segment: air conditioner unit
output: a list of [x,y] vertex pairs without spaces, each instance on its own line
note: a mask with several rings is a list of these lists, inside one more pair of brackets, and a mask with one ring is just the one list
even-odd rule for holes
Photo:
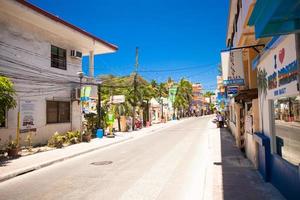
[[74,88],[71,92],[71,99],[74,100],[80,100],[80,88]]
[[82,52],[75,50],[71,50],[71,57],[78,58],[82,58]]

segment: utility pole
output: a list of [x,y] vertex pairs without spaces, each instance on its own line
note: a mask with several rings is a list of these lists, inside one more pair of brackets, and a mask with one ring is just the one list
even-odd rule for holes
[[137,72],[139,63],[138,62],[138,47],[136,47],[135,63],[135,71],[133,84],[134,92],[134,98],[133,113],[132,128],[134,131],[135,129],[135,118],[137,101],[136,97],[137,99]]
[[97,86],[98,101],[97,113],[98,115],[98,124],[97,128],[100,129],[101,129],[101,82],[100,79],[97,83],[98,88]]

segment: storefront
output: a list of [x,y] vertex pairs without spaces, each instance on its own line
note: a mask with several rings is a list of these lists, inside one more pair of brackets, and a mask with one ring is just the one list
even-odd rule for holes
[[161,106],[157,101],[155,98],[152,98],[150,101],[150,114],[151,124],[161,123],[160,122],[160,117],[161,119],[160,115],[161,111]]
[[243,49],[238,49],[236,50],[230,50],[221,52],[222,66],[222,73],[223,83],[226,88],[226,96],[230,99],[228,103],[229,113],[229,118],[228,125],[231,132],[235,138],[237,147],[244,151],[245,146],[244,129],[244,109],[242,101],[235,101],[235,97],[241,90],[245,85],[245,75],[243,59]]
[[283,195],[290,199],[295,199],[300,196],[300,105],[299,80],[300,34],[291,34],[273,39],[257,62],[258,76],[259,101],[261,126],[260,127],[261,133],[256,133],[255,135],[259,150],[259,158],[258,167],[265,180],[269,181],[281,191]]

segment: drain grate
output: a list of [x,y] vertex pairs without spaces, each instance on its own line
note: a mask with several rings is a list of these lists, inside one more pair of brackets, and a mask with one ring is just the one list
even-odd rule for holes
[[101,161],[99,162],[92,162],[91,165],[97,165],[95,166],[104,165],[108,165],[114,163],[111,161]]

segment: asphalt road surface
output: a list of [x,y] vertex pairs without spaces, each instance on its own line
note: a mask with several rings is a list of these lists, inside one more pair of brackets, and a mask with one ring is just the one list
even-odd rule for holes
[[[61,200],[68,199],[72,200],[81,199],[114,200],[114,199],[127,200],[148,200],[157,199],[168,200],[185,199],[190,200],[195,199],[199,200],[206,199],[214,193],[214,188],[208,187],[208,185],[217,185],[221,196],[223,191],[220,176],[215,176],[216,181],[207,177],[209,159],[213,157],[210,151],[212,144],[210,140],[210,133],[218,131],[211,122],[212,117],[192,118],[147,136],[132,140],[112,146],[65,161],[0,183],[0,199],[6,200],[19,199],[25,200],[29,199],[38,200],[43,200],[54,199]],[[215,138],[220,138],[217,134]],[[216,174],[215,171],[210,174]],[[219,151],[215,147],[214,150]]]

